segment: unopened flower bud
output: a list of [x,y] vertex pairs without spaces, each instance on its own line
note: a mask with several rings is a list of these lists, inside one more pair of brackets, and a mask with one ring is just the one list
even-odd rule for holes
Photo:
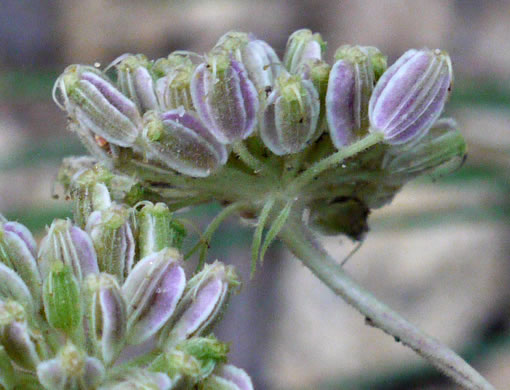
[[312,31],[308,29],[302,29],[294,32],[288,39],[283,62],[288,71],[293,74],[297,73],[301,64],[309,60],[321,60],[326,48],[326,44],[319,33],[312,33]]
[[250,79],[256,88],[259,94],[259,96],[266,97],[271,93],[275,81],[281,72],[283,66],[273,48],[263,40],[253,39],[248,42],[241,50],[241,59]]
[[127,324],[128,330],[128,342],[132,344],[140,344],[158,332],[167,322],[173,314],[177,304],[181,297],[186,283],[185,274],[180,265],[180,254],[174,249],[165,249],[148,256],[139,261],[130,273],[122,287],[122,293],[126,300],[128,320]]
[[56,358],[42,362],[37,367],[37,377],[46,390],[88,389],[95,389],[102,381],[105,375],[105,371],[103,365],[98,359],[86,356],[86,354],[78,349],[73,344],[68,344],[59,351]]
[[450,58],[447,53],[439,50],[413,50],[408,51],[382,75],[373,92],[369,106],[370,128],[372,132],[382,132],[387,143],[392,144],[401,144],[414,139],[418,139],[425,134],[437,119],[443,110],[452,82],[452,71]]
[[153,204],[147,201],[137,213],[136,217],[138,228],[138,245],[140,258],[143,258],[153,253],[158,252],[167,247],[172,247],[178,249],[182,248],[182,242],[186,234],[184,226],[178,222],[165,204],[161,203]]
[[127,316],[126,305],[119,286],[115,277],[105,273],[97,275],[89,275],[84,282],[86,299],[85,310],[85,316],[87,320],[89,337],[96,352],[102,359],[107,366],[113,363],[118,356],[124,345],[127,327]]
[[80,227],[84,228],[89,217],[92,212],[98,210],[102,210],[110,206],[112,202],[109,190],[105,183],[112,181],[113,175],[102,166],[97,165],[94,168],[81,170],[77,172],[72,176],[70,184],[70,191],[71,195],[74,200],[73,214],[75,223]]
[[44,309],[47,321],[53,328],[62,330],[70,335],[82,320],[82,307],[80,299],[80,287],[76,278],[73,274],[71,266],[65,264],[58,260],[52,263],[51,268],[43,284],[43,297]]
[[172,54],[167,58],[161,59],[156,62],[153,67],[153,72],[162,75],[156,82],[156,92],[158,97],[160,109],[164,111],[176,109],[182,107],[187,111],[193,111],[194,107],[191,97],[190,85],[193,73],[196,67],[189,58],[178,54]]
[[36,243],[30,231],[23,225],[16,222],[8,222],[0,223],[0,261],[16,272],[22,279],[28,287],[33,298],[33,302],[36,306],[36,311],[40,304],[42,282],[36,260]]
[[209,58],[207,63],[203,63],[197,67],[192,77],[191,86],[191,93],[194,106],[203,124],[209,129],[219,142],[226,144],[247,138],[255,130],[256,118],[259,107],[259,103],[257,90],[248,76],[243,64],[229,55],[217,55]]
[[194,116],[185,112],[182,108],[169,111],[161,115],[156,113],[154,115],[148,116],[144,131],[144,140],[147,146],[147,155],[149,159],[155,160],[183,174],[196,177],[205,177],[227,162],[227,152],[225,146],[218,142],[208,129]]
[[40,268],[44,279],[49,273],[53,263],[57,261],[71,267],[72,271],[79,282],[90,273],[98,273],[99,271],[96,253],[90,236],[84,231],[78,227],[73,225],[70,220],[65,220],[55,219],[51,225],[46,235],[42,240],[38,255]]
[[445,119],[437,121],[420,141],[411,145],[398,145],[389,149],[383,163],[383,168],[387,170],[393,177],[399,176],[404,180],[408,180],[419,175],[426,173],[436,175],[440,175],[456,169],[461,165],[465,158],[467,147],[464,139],[462,135],[457,129],[456,123],[452,120]]
[[222,56],[232,57],[241,62],[242,54],[242,49],[249,43],[250,39],[249,34],[242,32],[230,31],[221,36],[209,54],[215,56],[217,55]]
[[254,388],[250,377],[245,371],[237,367],[228,364],[221,367],[216,374],[207,379],[204,389],[217,390],[253,390]]
[[320,109],[320,103],[317,92],[311,81],[307,80],[302,80],[300,76],[291,76],[284,74],[278,78],[275,88],[268,98],[261,114],[260,135],[266,146],[274,153],[278,155],[284,155],[298,152],[306,147],[312,138],[316,130]]
[[158,105],[154,87],[154,82],[151,73],[149,72],[150,62],[144,55],[140,54],[136,55],[127,54],[122,56],[116,61],[114,61],[117,72],[117,83],[121,92],[136,104],[139,111],[143,113],[149,110],[157,109]]
[[192,386],[210,375],[217,366],[219,364],[226,362],[229,349],[228,345],[219,341],[212,335],[208,337],[193,337],[180,343],[162,354],[154,360],[150,367],[152,371],[159,371],[167,373],[175,381],[180,380],[181,387],[185,383]]
[[130,221],[130,215],[131,211],[126,207],[117,204],[113,204],[106,209],[100,211],[96,211],[91,214],[86,225],[86,229],[90,236],[97,254],[97,260],[100,271],[109,273],[116,276],[121,284],[133,266],[135,255],[135,242]]
[[174,382],[166,374],[159,372],[151,372],[144,369],[134,368],[120,375],[120,377],[116,378],[108,383],[99,387],[98,390],[127,390],[125,389],[134,390],[169,390],[174,389]]
[[39,355],[38,350],[40,350],[41,336],[34,333],[30,330],[27,321],[27,315],[23,305],[13,300],[0,301],[0,344],[3,348],[11,360],[17,365],[23,368],[31,370],[35,368],[39,361]]
[[66,69],[56,82],[56,88],[60,90],[63,100],[64,107],[68,112],[80,125],[77,131],[90,132],[95,135],[101,137],[108,142],[119,146],[128,147],[133,145],[140,132],[141,126],[141,118],[135,103],[122,94],[119,90],[96,69],[92,67],[73,65]]
[[0,301],[11,299],[22,305],[28,313],[32,313],[39,304],[36,305],[29,289],[26,284],[16,272],[3,263],[0,263]]
[[208,265],[188,282],[186,289],[182,298],[171,321],[166,325],[160,337],[160,343],[167,348],[169,348],[179,342],[193,336],[197,336],[201,334],[212,327],[227,303],[232,289],[239,286],[240,282],[232,267],[226,266],[220,262],[216,262]]
[[327,118],[330,131],[330,135],[334,145],[339,149],[366,135],[369,126],[368,113],[369,100],[375,84],[374,61],[380,68],[382,61],[380,57],[384,58],[376,48],[357,46],[341,46],[334,55],[337,61],[332,67],[329,79],[326,101]]

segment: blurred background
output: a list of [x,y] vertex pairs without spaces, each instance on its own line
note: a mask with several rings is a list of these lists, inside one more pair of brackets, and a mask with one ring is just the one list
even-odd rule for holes
[[[65,129],[65,116],[51,100],[51,88],[56,77],[70,63],[107,64],[123,52],[142,53],[154,59],[179,49],[207,52],[224,32],[235,29],[252,32],[282,54],[289,33],[304,26],[320,33],[328,43],[330,60],[338,45],[348,43],[377,46],[392,62],[408,48],[437,47],[448,50],[453,58],[456,81],[447,114],[456,117],[469,145],[469,158],[461,170],[434,182],[427,178],[406,186],[391,205],[371,213],[371,231],[360,250],[346,265],[347,270],[369,290],[420,327],[456,349],[498,388],[508,388],[510,381],[510,117],[510,0],[356,0],[255,0],[0,0],[0,212],[29,226],[41,236],[53,218],[70,216],[70,204],[51,198],[51,187],[62,157],[84,152],[74,136]],[[214,237],[210,259],[218,258],[237,265],[243,274],[246,286],[234,299],[218,333],[221,339],[231,341],[231,361],[251,373],[258,390],[451,389],[455,388],[424,362],[385,334],[364,324],[364,319],[329,291],[281,247],[276,244],[253,280],[248,279],[250,234],[233,219]],[[341,260],[354,246],[348,239],[324,238],[325,246]],[[193,211],[193,217],[204,225],[219,208],[212,204]]]

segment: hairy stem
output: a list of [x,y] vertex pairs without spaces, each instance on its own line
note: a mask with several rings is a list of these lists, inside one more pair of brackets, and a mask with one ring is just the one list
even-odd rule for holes
[[316,163],[309,168],[294,180],[290,185],[293,191],[297,191],[311,181],[318,175],[324,171],[341,163],[345,160],[375,145],[383,140],[383,134],[379,132],[371,133],[362,139],[346,147]]
[[397,313],[382,303],[348,276],[341,267],[315,240],[312,233],[294,217],[280,233],[280,237],[292,253],[297,257],[323,282],[333,291],[356,309],[369,320],[371,324],[399,340],[405,345],[412,349],[463,388],[471,390],[496,390],[481,375],[452,350],[434,338],[428,335],[410,323]]

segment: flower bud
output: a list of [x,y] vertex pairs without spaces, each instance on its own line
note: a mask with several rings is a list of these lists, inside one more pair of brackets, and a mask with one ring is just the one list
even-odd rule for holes
[[192,75],[196,67],[188,57],[183,56],[176,54],[171,54],[168,58],[157,60],[153,67],[153,72],[162,75],[156,82],[156,91],[161,109],[164,111],[176,109],[182,107],[187,111],[193,111],[194,107],[191,97],[190,86]]
[[290,76],[286,74],[279,77],[274,90],[269,96],[261,113],[260,134],[265,145],[275,154],[282,155],[298,152],[306,147],[315,133],[320,110],[320,101],[316,90],[311,81],[307,80],[302,80],[300,76]]
[[288,39],[283,62],[288,71],[293,74],[297,73],[301,64],[309,60],[321,60],[326,48],[326,44],[319,33],[312,33],[312,31],[308,29],[302,29],[294,32]]
[[78,65],[72,65],[66,69],[56,82],[55,89],[59,89],[63,99],[64,107],[68,112],[79,124],[77,131],[94,134],[115,145],[126,147],[132,146],[140,131],[141,125],[141,117],[135,104],[118,90],[95,68]]
[[208,337],[193,337],[180,343],[159,356],[153,362],[150,367],[152,371],[159,371],[167,373],[175,381],[180,380],[179,385],[184,386],[184,382],[190,387],[202,380],[211,374],[218,364],[226,362],[229,349],[228,345],[219,341],[212,335]]
[[337,61],[332,68],[329,79],[326,101],[327,118],[330,131],[330,135],[334,145],[339,149],[353,142],[367,133],[369,125],[368,116],[369,101],[375,83],[374,62],[380,69],[384,58],[378,50],[370,47],[348,46],[339,47],[335,55]]
[[425,173],[436,175],[440,175],[457,169],[464,161],[467,149],[465,141],[462,135],[457,129],[456,123],[452,120],[446,120],[439,120],[434,124],[426,135],[418,142],[411,145],[398,145],[389,149],[383,163],[383,168],[389,172],[392,176],[390,177],[400,176],[405,181]]
[[387,144],[401,144],[414,139],[418,139],[425,134],[437,119],[443,110],[452,82],[452,75],[451,62],[448,54],[439,50],[413,50],[408,51],[382,75],[373,92],[369,106],[369,114],[371,131],[383,133]]
[[84,169],[77,172],[72,176],[70,184],[70,191],[71,195],[74,200],[73,214],[75,223],[80,227],[84,228],[89,217],[92,212],[98,210],[103,210],[112,204],[110,193],[105,183],[112,180],[113,175],[103,167],[98,165],[91,169]]
[[37,367],[37,377],[46,390],[88,389],[95,389],[102,381],[105,375],[105,371],[103,365],[98,359],[86,356],[84,352],[79,350],[73,344],[68,344],[59,351],[56,358],[42,362]]
[[98,390],[127,390],[125,389],[134,390],[169,390],[174,389],[174,382],[166,374],[159,372],[153,372],[143,369],[135,368],[123,373],[117,378],[104,385],[99,387]]
[[121,284],[133,266],[135,255],[135,243],[130,222],[130,209],[116,204],[113,204],[106,209],[100,211],[96,211],[91,214],[87,222],[86,229],[90,236],[97,254],[98,267],[101,272],[106,272],[116,276]]
[[31,370],[35,368],[39,361],[39,357],[38,350],[40,350],[41,336],[31,332],[28,326],[26,314],[24,307],[18,301],[10,300],[0,301],[0,345],[3,346],[4,351],[15,364],[23,368]]
[[36,243],[30,231],[24,226],[16,222],[0,223],[0,261],[9,267],[17,273],[25,283],[29,290],[37,310],[40,304],[42,282],[36,260]]
[[43,301],[46,318],[48,322],[53,328],[62,330],[68,334],[72,333],[76,327],[80,324],[82,317],[82,308],[80,300],[80,289],[79,284],[76,278],[73,274],[71,266],[65,264],[58,260],[52,262],[52,264],[48,275],[44,281],[43,288]]
[[147,58],[141,54],[135,55],[127,54],[120,57],[118,60],[114,61],[114,65],[117,71],[117,83],[121,92],[137,105],[136,106],[141,113],[158,108],[158,104],[155,92],[153,79],[149,70],[150,64]]
[[11,299],[22,305],[28,313],[32,313],[35,309],[34,304],[35,306],[34,300],[26,284],[16,272],[4,264],[0,262],[0,301]]
[[43,239],[41,243],[38,256],[41,272],[44,279],[47,276],[54,262],[58,261],[70,267],[79,282],[90,273],[98,273],[99,271],[96,253],[91,239],[87,233],[78,227],[73,225],[70,220],[55,219],[51,225],[46,235]]
[[250,41],[250,35],[246,33],[242,32],[233,31],[229,31],[220,37],[218,41],[211,51],[209,55],[215,56],[219,56],[232,57],[238,61],[241,61],[242,57],[242,50]]
[[256,88],[250,80],[242,63],[228,55],[216,55],[209,58],[209,63],[203,63],[197,67],[192,77],[191,86],[191,93],[194,106],[203,124],[209,129],[219,142],[226,144],[247,138],[255,129],[256,117],[259,107],[259,102]]
[[127,326],[127,312],[126,305],[119,286],[114,276],[105,273],[97,275],[91,274],[86,278],[84,283],[86,296],[85,315],[87,319],[89,337],[96,352],[107,366],[110,366],[115,360],[124,346]]
[[247,72],[248,76],[256,88],[259,94],[266,98],[271,92],[275,81],[281,72],[283,66],[273,48],[264,41],[262,40],[255,39],[251,40],[242,48],[241,55],[242,62]]
[[181,341],[193,336],[197,336],[201,334],[212,327],[228,301],[232,288],[239,286],[240,282],[232,267],[226,266],[222,263],[218,262],[208,265],[188,282],[183,296],[176,309],[175,314],[172,319],[165,327],[160,337],[160,343],[167,348],[169,348]]
[[139,261],[130,273],[122,287],[122,293],[126,300],[128,320],[127,324],[128,330],[128,343],[135,344],[142,343],[159,331],[171,317],[182,294],[186,283],[184,271],[180,266],[180,256],[175,249],[165,249],[161,251],[148,256]]
[[186,234],[184,227],[173,216],[167,206],[163,203],[158,203],[155,205],[147,201],[141,210],[136,213],[136,218],[139,231],[138,236],[138,245],[140,258],[143,258],[153,253],[158,252],[165,248],[170,247],[181,249],[183,240]]
[[206,177],[213,171],[217,169],[227,161],[227,152],[225,146],[218,142],[208,129],[197,119],[192,115],[183,111],[181,106],[181,109],[169,111],[161,115],[155,113],[146,117],[147,121],[144,130],[144,140],[147,146],[147,158],[155,160],[183,174],[196,177]]
[[243,370],[232,365],[224,365],[219,369],[217,374],[210,377],[206,381],[205,389],[216,390],[253,390],[254,388],[251,379],[247,373]]

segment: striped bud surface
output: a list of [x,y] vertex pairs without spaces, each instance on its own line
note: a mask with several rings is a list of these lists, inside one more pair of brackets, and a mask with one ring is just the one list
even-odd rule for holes
[[218,55],[210,57],[208,63],[202,63],[196,68],[191,81],[191,91],[193,103],[200,119],[219,142],[226,144],[247,138],[255,130],[256,118],[259,107],[259,103],[257,90],[248,75],[243,64],[227,55]]
[[416,140],[423,136],[436,120],[442,112],[452,84],[452,74],[451,61],[447,53],[438,50],[408,50],[382,75],[373,91],[369,106],[369,114],[371,131],[383,133],[387,144],[401,144],[411,140]]
[[320,109],[320,104],[318,93],[310,80],[302,80],[300,76],[291,76],[284,73],[278,80],[275,88],[268,98],[261,113],[260,126],[260,135],[266,146],[275,154],[282,155],[298,152],[304,148],[312,138],[316,130]]
[[161,115],[156,113],[146,116],[147,121],[144,130],[144,139],[147,149],[147,156],[149,160],[154,160],[161,163],[178,172],[195,177],[205,177],[227,162],[227,151],[224,145],[218,142],[209,129],[205,127],[198,119],[191,114],[184,111],[182,108],[169,111]]

